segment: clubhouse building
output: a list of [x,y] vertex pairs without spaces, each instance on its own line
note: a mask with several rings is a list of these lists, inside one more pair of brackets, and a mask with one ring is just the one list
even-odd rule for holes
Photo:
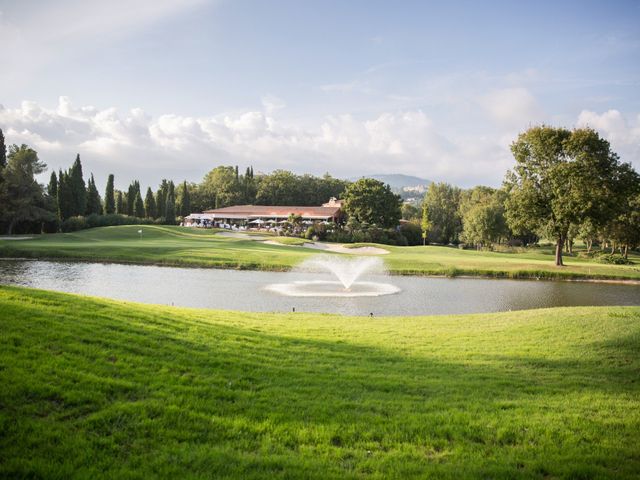
[[284,224],[291,215],[299,215],[302,219],[303,223],[310,224],[318,222],[331,223],[337,222],[342,217],[342,201],[332,197],[328,202],[320,206],[281,206],[245,205],[231,206],[217,209],[207,210],[201,213],[194,213],[184,218],[184,225],[189,226],[234,228],[245,227],[243,228],[260,227],[271,225]]

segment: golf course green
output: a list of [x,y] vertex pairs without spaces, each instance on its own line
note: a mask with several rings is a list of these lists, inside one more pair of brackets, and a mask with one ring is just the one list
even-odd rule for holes
[[[299,239],[290,241],[293,245],[279,244],[267,244],[252,236],[227,237],[215,231],[166,226],[116,226],[90,229],[71,233],[41,235],[22,240],[0,239],[0,257],[57,258],[128,263],[270,270],[287,270],[311,255],[323,253],[319,250],[301,247]],[[531,248],[522,253],[499,253],[434,246],[400,247],[376,245],[390,253],[382,256],[390,272],[398,274],[431,275],[471,275],[516,278],[563,278],[640,279],[640,255],[629,256],[636,263],[631,265],[606,265],[591,259],[566,256],[564,267],[554,267],[553,248]]]
[[445,478],[636,478],[640,469],[640,307],[568,308],[458,316],[370,318],[301,314],[264,314],[186,309],[138,304],[12,287],[0,287],[0,477],[7,478]]

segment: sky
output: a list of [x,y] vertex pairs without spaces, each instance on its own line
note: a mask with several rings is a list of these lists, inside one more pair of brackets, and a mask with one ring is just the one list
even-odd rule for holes
[[508,148],[520,132],[540,123],[571,128],[590,126],[609,140],[621,159],[640,169],[640,1],[582,1],[490,2],[381,1],[109,0],[0,0],[0,125],[8,143],[32,145],[51,169],[68,168],[79,152],[86,174],[93,172],[101,186],[109,173],[115,174],[117,187],[124,188],[133,178],[153,187],[163,178],[198,181],[216,165],[253,166],[256,173],[287,169],[299,173],[325,174],[346,178],[381,173],[402,173],[468,187],[480,184],[498,187],[514,160]]

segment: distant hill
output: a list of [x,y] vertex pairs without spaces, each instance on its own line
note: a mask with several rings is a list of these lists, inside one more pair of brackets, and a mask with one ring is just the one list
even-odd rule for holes
[[428,187],[433,182],[430,180],[414,176],[399,174],[376,174],[372,175],[365,175],[361,177],[355,177],[348,179],[354,181],[360,178],[372,178],[389,185],[394,192],[400,194],[404,200],[408,200],[422,198]]

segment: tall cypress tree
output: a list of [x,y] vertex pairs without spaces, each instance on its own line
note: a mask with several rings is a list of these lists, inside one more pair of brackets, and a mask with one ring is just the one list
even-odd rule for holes
[[139,189],[136,192],[134,201],[133,214],[136,217],[140,218],[144,218],[145,214],[144,206],[142,198]]
[[5,138],[2,129],[0,129],[0,172],[7,164],[7,156],[6,151]]
[[156,204],[154,196],[152,189],[148,187],[146,194],[144,203],[145,215],[148,218],[156,218],[157,213],[156,210]]
[[179,208],[178,212],[180,216],[185,217],[191,213],[190,198],[188,187],[186,180],[182,183],[182,189]]
[[105,192],[105,196],[104,213],[107,214],[111,214],[115,213],[116,205],[115,206],[114,187],[114,175],[110,173],[107,183]]
[[166,202],[168,193],[169,185],[168,181],[164,178],[161,183],[157,192],[156,199],[157,213],[157,217],[165,218],[166,210]]
[[55,170],[51,173],[49,184],[47,186],[47,208],[54,213],[57,220],[61,219],[60,218],[58,212],[58,179]]
[[173,189],[170,189],[168,193],[166,201],[165,214],[165,224],[171,225],[175,225],[176,221],[175,208],[175,198],[174,194]]
[[95,183],[94,175],[92,174],[88,182],[87,195],[87,200],[86,215],[96,214],[98,215],[102,214],[102,208],[101,199]]
[[116,194],[116,200],[115,213],[120,214],[120,215],[125,214],[124,209],[124,202],[123,195],[121,191],[117,191]]
[[55,171],[52,171],[49,183],[47,187],[47,193],[50,198],[52,198],[57,201],[58,185],[58,180]]
[[75,201],[72,186],[72,180],[69,174],[59,170],[58,181],[57,198],[58,216],[61,221],[63,221],[72,216],[75,215]]
[[86,186],[83,177],[82,167],[79,154],[77,154],[76,159],[73,164],[69,173],[69,177],[72,196],[72,215],[84,215],[86,210],[87,198]]
[[135,216],[134,212],[135,206],[136,196],[140,194],[140,186],[139,181],[135,180],[130,185],[128,189],[126,199],[127,199],[126,203],[127,213],[129,215]]

